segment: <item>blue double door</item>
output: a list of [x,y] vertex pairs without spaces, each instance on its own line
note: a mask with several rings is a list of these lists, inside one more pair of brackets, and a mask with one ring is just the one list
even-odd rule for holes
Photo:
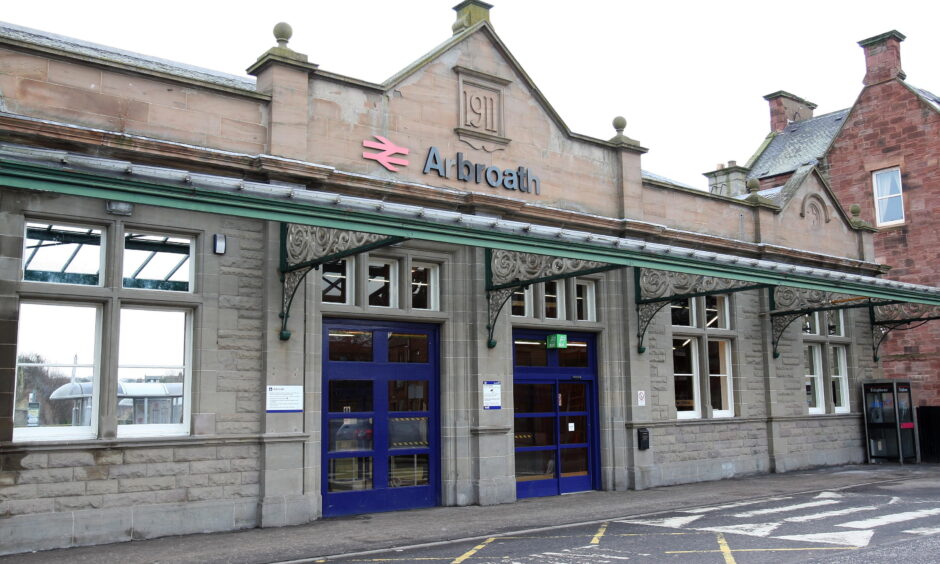
[[589,334],[567,334],[567,348],[547,349],[547,332],[515,331],[514,336],[514,434],[517,498],[548,496],[597,489],[599,481],[599,458],[597,450],[596,361],[594,336]]
[[330,320],[324,322],[323,341],[323,438],[322,490],[324,515],[331,516],[405,509],[437,505],[439,489],[438,336],[436,326],[412,324]]

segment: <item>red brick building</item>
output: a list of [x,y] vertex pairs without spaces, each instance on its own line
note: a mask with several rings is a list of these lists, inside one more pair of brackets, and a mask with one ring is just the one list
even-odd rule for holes
[[[856,204],[861,207],[857,218],[877,229],[874,239],[876,261],[891,267],[883,276],[894,280],[923,284],[936,284],[940,257],[937,232],[940,227],[935,211],[940,205],[940,97],[906,82],[901,63],[900,44],[905,37],[895,30],[859,42],[865,53],[864,87],[852,107],[813,118],[814,104],[782,90],[765,96],[770,105],[772,132],[744,168],[742,176],[759,179],[761,194],[771,194],[794,181],[805,167],[817,169],[847,212]],[[940,320],[921,324],[913,323],[891,332],[878,350],[887,377],[911,379],[919,406],[940,406]],[[924,317],[935,317],[938,312],[927,312]]]

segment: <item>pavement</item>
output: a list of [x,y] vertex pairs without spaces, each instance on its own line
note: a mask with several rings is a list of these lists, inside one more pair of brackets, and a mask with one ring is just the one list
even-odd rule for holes
[[880,464],[830,467],[782,474],[764,474],[725,480],[654,488],[640,491],[610,492],[599,491],[523,500],[508,504],[487,506],[443,507],[325,519],[299,526],[208,534],[197,534],[115,544],[57,550],[2,557],[0,563],[92,563],[97,564],[147,562],[252,564],[256,563],[328,561],[332,557],[366,554],[386,549],[489,537],[576,524],[583,524],[621,518],[647,516],[679,509],[775,496],[845,488],[869,484],[940,478],[940,464],[904,465]]

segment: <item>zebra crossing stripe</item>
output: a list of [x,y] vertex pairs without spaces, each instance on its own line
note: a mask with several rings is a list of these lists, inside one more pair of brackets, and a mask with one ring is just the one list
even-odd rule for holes
[[921,527],[923,528],[912,529],[903,531],[904,533],[920,535],[927,536],[936,534],[940,534],[940,527]]
[[867,511],[878,509],[878,506],[864,506],[860,507],[856,507],[813,514],[787,518],[783,521],[798,523],[823,519],[850,514],[858,512]]
[[684,510],[680,511],[683,513],[696,514],[705,513],[722,510],[769,502],[787,500],[792,498],[789,497],[775,497],[771,498],[766,498],[758,500],[753,500],[733,503],[715,506]]
[[780,526],[780,523],[750,523],[746,524],[701,528],[695,529],[701,531],[706,531],[722,533],[737,534],[760,537],[766,537],[777,528]]
[[836,526],[842,527],[860,529],[864,529],[902,522],[940,514],[940,507],[933,509],[929,509],[884,515],[870,519],[844,523]]
[[681,516],[661,519],[641,520],[619,520],[616,522],[632,524],[673,528],[680,528],[688,524],[701,518],[701,515],[696,515],[692,516]]
[[799,535],[791,535],[772,537],[779,539],[806,542],[834,544],[842,546],[851,546],[861,548],[867,546],[874,532],[873,530],[866,530],[862,531],[838,532]]
[[757,510],[736,514],[733,516],[741,518],[745,518],[776,513],[795,511],[815,507],[840,503],[839,501],[833,500],[822,500],[811,502],[787,506]]

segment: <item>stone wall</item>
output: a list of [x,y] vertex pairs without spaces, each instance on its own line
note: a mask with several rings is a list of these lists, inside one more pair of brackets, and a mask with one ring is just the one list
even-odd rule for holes
[[260,446],[251,442],[211,442],[189,445],[157,446],[112,444],[109,448],[93,447],[66,450],[55,448],[6,448],[0,459],[0,541],[0,554],[150,538],[175,534],[222,531],[256,526],[259,485]]

